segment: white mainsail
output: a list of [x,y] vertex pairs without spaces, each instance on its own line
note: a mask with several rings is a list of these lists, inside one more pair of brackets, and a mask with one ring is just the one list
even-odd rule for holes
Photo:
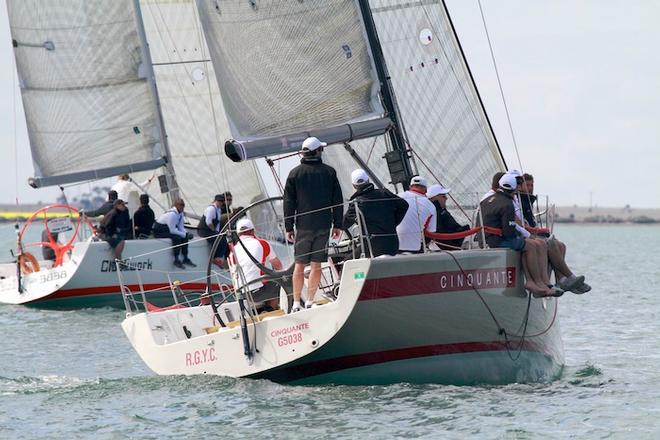
[[[334,140],[362,136],[373,131],[383,133],[389,126],[389,121],[372,122],[382,116],[383,111],[378,99],[377,79],[360,19],[359,9],[353,0],[330,0],[243,2],[228,0],[197,0],[200,14],[228,118],[232,136],[241,142],[263,140],[250,145],[267,146],[258,153],[272,151],[269,147],[283,146],[280,152],[298,148],[310,130],[342,127],[327,133]],[[238,160],[256,156],[244,150]],[[345,125],[356,121],[355,128]]]
[[103,178],[123,173],[158,168],[164,163],[164,153],[157,124],[156,108],[146,75],[134,8],[131,0],[55,0],[47,2],[36,0],[8,0],[7,6],[35,171],[33,186],[45,186]]
[[187,210],[200,214],[218,192],[230,190],[234,197],[234,206],[245,206],[263,194],[261,181],[254,162],[235,164],[224,155],[223,140],[231,136],[222,100],[220,95],[194,0],[141,0],[141,8],[153,63],[164,122],[167,130],[168,142],[179,189],[187,204]]

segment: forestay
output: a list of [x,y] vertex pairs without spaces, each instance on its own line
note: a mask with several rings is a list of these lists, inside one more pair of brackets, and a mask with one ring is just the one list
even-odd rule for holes
[[194,0],[141,0],[141,7],[154,68],[173,166],[180,191],[187,203],[186,210],[200,214],[218,192],[228,190],[233,193],[234,206],[245,205],[262,195],[262,186],[254,162],[235,164],[225,157],[222,147],[223,140],[230,137],[227,119],[197,12]]
[[[383,111],[377,96],[377,80],[357,5],[354,0],[258,1],[214,0],[198,0],[201,20],[205,31],[228,119],[232,137],[242,142],[270,138],[274,146],[285,143],[289,149],[299,148],[306,132],[340,126],[346,123],[381,118]],[[347,135],[337,135],[338,142],[358,131],[341,128]],[[382,132],[389,127],[386,120],[377,131]],[[268,150],[260,150],[261,155]]]
[[145,73],[132,0],[54,0],[46,2],[35,0],[7,0],[8,12],[35,171],[34,186],[44,186],[95,179],[130,172],[157,168],[164,163],[164,154],[156,122],[156,107]]

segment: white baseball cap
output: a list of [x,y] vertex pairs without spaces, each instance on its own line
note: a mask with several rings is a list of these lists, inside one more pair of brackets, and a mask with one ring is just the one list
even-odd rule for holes
[[506,190],[512,191],[516,189],[517,185],[516,179],[515,175],[506,173],[502,176],[498,182],[500,188]]
[[426,194],[429,199],[439,195],[445,195],[449,193],[450,189],[445,187],[440,184],[432,184],[428,189]]
[[361,185],[369,182],[370,180],[368,174],[362,169],[355,169],[351,174],[351,183],[354,185]]
[[318,138],[314,137],[309,137],[303,142],[301,150],[306,151],[314,151],[318,149],[319,147],[323,147],[327,146],[327,143],[323,142],[321,142]]
[[248,218],[243,218],[238,221],[236,226],[236,230],[240,233],[252,230],[254,230],[254,226],[251,220],[247,219]]
[[511,174],[512,175],[515,177],[522,177],[523,175],[520,170],[514,169],[512,169],[507,171],[507,174]]
[[428,185],[426,179],[420,176],[415,176],[411,178],[410,183],[411,187],[413,185],[417,185],[421,186],[428,187]]

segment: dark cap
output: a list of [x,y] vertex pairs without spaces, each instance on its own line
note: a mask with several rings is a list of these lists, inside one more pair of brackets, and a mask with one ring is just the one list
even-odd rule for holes
[[148,194],[141,194],[139,197],[140,202],[143,204],[147,204],[149,203],[150,199]]
[[115,207],[121,204],[125,204],[125,202],[121,199],[116,199],[113,203],[113,207]]
[[231,192],[227,191],[225,192],[220,194],[216,194],[214,198],[214,201],[226,201],[226,199],[227,197],[232,198],[232,196]]

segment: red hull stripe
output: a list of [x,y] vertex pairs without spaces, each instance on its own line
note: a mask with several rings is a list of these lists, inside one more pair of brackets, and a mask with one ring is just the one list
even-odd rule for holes
[[[507,351],[507,344],[503,341],[493,341],[491,342],[473,342],[422,346],[353,355],[315,361],[289,367],[284,367],[252,376],[256,378],[266,378],[278,382],[288,382],[342,370],[403,360],[445,355],[484,352]],[[541,345],[525,340],[522,344],[522,351],[546,353]],[[515,354],[521,349],[519,341],[509,342],[509,350]]]
[[359,298],[360,301],[372,300],[405,296],[451,292],[477,289],[508,288],[514,287],[516,282],[516,274],[515,267],[506,267],[502,268],[495,268],[440,272],[409,275],[366,280]]
[[[39,300],[48,300],[75,297],[81,297],[106,294],[117,294],[121,291],[119,285],[112,285],[108,286],[100,286],[94,287],[60,290],[46,297]],[[157,289],[162,289],[162,293],[169,293],[170,284],[165,283],[157,283],[153,284],[143,284],[144,291],[151,291]],[[206,283],[181,283],[182,290],[202,290],[206,289]],[[125,286],[133,292],[140,292],[140,284],[134,284]],[[212,289],[219,289],[218,284],[213,284]],[[149,294],[153,294],[157,292],[149,292]]]

